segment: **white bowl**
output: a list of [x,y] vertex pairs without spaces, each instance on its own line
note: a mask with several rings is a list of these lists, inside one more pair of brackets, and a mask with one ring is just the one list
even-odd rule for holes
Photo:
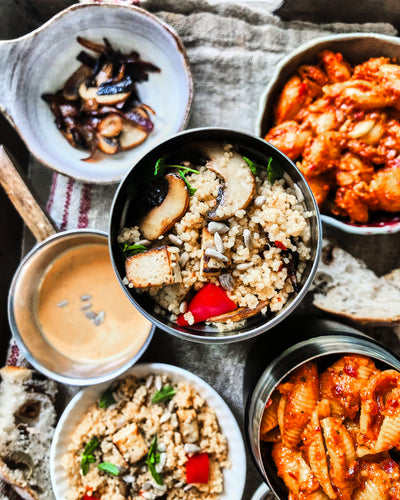
[[[215,410],[222,433],[226,436],[228,443],[228,457],[232,465],[230,469],[224,469],[224,493],[220,496],[220,500],[241,500],[244,489],[246,477],[246,455],[242,435],[234,416],[228,406],[215,390],[199,377],[181,368],[167,364],[152,363],[137,365],[118,379],[125,378],[129,373],[142,378],[151,373],[158,374],[165,374],[173,380],[183,381],[191,384],[206,401],[209,406]],[[52,444],[50,458],[50,469],[52,486],[56,500],[65,500],[67,492],[69,488],[66,474],[61,465],[61,458],[67,451],[71,435],[76,428],[83,415],[94,402],[98,401],[101,395],[111,383],[104,383],[99,385],[89,387],[79,392],[70,402],[61,417],[56,428]]]
[[[186,52],[178,36],[170,27],[148,12],[137,7],[103,3],[74,5],[61,12],[34,32],[15,40],[0,42],[0,108],[15,127],[32,153],[45,165],[63,174],[85,181],[100,183],[107,183],[119,181],[143,153],[156,144],[184,128],[188,120],[193,91],[192,79]],[[67,79],[81,65],[75,58],[83,48],[75,41],[78,35],[100,43],[105,36],[117,48],[125,52],[136,50],[144,60],[151,62],[161,69],[160,73],[150,73],[148,81],[137,85],[141,101],[153,108],[156,113],[154,120],[154,129],[143,143],[134,149],[111,156],[106,156],[94,163],[82,161],[90,153],[72,147],[57,129],[49,106],[41,98],[42,93],[53,93],[62,88]]]
[[[256,134],[263,137],[272,125],[272,117],[273,107],[277,97],[284,85],[300,65],[315,63],[319,52],[326,49],[342,53],[351,64],[355,64],[365,61],[371,57],[383,56],[392,58],[396,58],[400,62],[400,38],[378,34],[349,33],[351,34],[332,35],[314,39],[302,45],[280,61],[275,70],[260,99],[256,127]],[[349,233],[363,235],[386,234],[400,231],[400,214],[387,214],[386,220],[376,220],[372,215],[371,222],[364,224],[354,224],[340,220],[332,215],[321,214],[322,222]]]

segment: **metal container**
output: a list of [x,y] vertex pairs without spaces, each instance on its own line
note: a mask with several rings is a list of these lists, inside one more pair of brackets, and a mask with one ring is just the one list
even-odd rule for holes
[[246,412],[246,421],[245,425],[248,443],[252,455],[256,465],[265,483],[269,486],[276,497],[282,500],[287,500],[288,496],[287,489],[282,480],[276,475],[276,467],[271,456],[267,455],[262,457],[260,442],[260,425],[265,406],[273,391],[291,372],[304,363],[312,361],[316,362],[320,369],[324,369],[345,354],[358,354],[370,357],[382,369],[392,368],[400,371],[400,358],[390,352],[378,342],[361,333],[343,326],[342,331],[336,325],[335,331],[329,330],[320,330],[320,335],[294,344],[286,349],[270,361],[249,397]]
[[13,161],[4,148],[0,146],[0,182],[14,205],[39,243],[22,260],[13,277],[8,296],[8,315],[11,332],[18,346],[29,363],[49,377],[66,384],[79,385],[95,384],[107,381],[121,374],[133,365],[141,356],[149,344],[156,327],[152,325],[143,343],[114,356],[108,360],[92,360],[77,362],[64,355],[50,345],[44,337],[36,319],[37,295],[41,282],[55,260],[62,254],[72,248],[88,244],[101,244],[107,248],[108,241],[106,232],[88,229],[67,231],[57,233],[57,228],[33,192],[23,172]]
[[143,354],[150,342],[155,329],[153,324],[145,341],[138,351],[135,347],[109,360],[92,361],[87,363],[74,361],[51,346],[43,336],[39,328],[34,314],[35,308],[36,293],[49,265],[64,252],[71,248],[87,244],[101,244],[107,246],[107,234],[101,231],[91,230],[78,230],[58,233],[34,247],[21,262],[12,280],[8,300],[8,314],[10,327],[14,338],[26,359],[36,368],[49,377],[63,383],[75,385],[85,385],[101,383],[112,379],[124,372],[134,364]]
[[[185,131],[159,144],[145,155],[133,167],[121,183],[116,193],[111,210],[109,238],[110,249],[115,271],[121,285],[134,306],[148,318],[163,330],[183,339],[204,343],[228,343],[249,339],[267,331],[291,314],[302,300],[311,284],[317,268],[321,250],[321,225],[319,213],[315,200],[308,185],[294,163],[273,146],[258,137],[232,130],[219,128],[202,128]],[[155,162],[165,155],[192,143],[202,141],[217,141],[234,145],[243,154],[261,163],[270,157],[279,162],[293,183],[297,185],[303,195],[306,209],[313,214],[310,218],[311,234],[310,244],[311,248],[310,258],[301,279],[299,292],[292,295],[281,311],[266,317],[260,314],[248,319],[244,325],[222,333],[213,325],[197,324],[190,327],[181,327],[167,318],[164,314],[155,311],[154,302],[145,294],[126,287],[123,283],[125,272],[125,263],[117,241],[117,236],[122,228],[130,225],[127,216],[135,185],[144,179],[152,179]]]

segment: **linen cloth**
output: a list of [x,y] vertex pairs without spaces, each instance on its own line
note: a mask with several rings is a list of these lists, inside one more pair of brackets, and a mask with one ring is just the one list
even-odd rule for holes
[[[259,99],[279,60],[288,53],[303,43],[317,37],[334,33],[357,32],[373,32],[395,35],[396,31],[390,24],[347,24],[341,23],[317,25],[304,22],[284,22],[263,9],[262,2],[255,2],[253,7],[248,3],[208,3],[203,0],[150,0],[139,2],[128,0],[115,0],[125,4],[135,4],[147,9],[172,26],[181,38],[187,50],[194,81],[194,95],[191,118],[188,127],[221,126],[251,133],[255,130]],[[96,185],[80,182],[59,174],[54,174],[48,194],[47,207],[50,214],[61,230],[86,227],[107,230],[111,203],[117,185]],[[176,358],[187,356],[186,368],[195,370],[203,351],[207,349],[207,355],[203,357],[208,361],[210,377],[223,365],[223,378],[214,377],[214,388],[223,393],[223,388],[230,385],[237,389],[225,397],[236,415],[242,416],[243,375],[241,369],[245,363],[246,351],[238,346],[188,346],[174,338]],[[7,363],[14,365],[26,364],[16,345],[11,343]],[[39,185],[50,178],[48,173],[42,175],[43,168],[33,159],[31,167],[35,182]],[[16,498],[5,485],[0,483],[0,500]],[[75,390],[67,391],[68,398]]]

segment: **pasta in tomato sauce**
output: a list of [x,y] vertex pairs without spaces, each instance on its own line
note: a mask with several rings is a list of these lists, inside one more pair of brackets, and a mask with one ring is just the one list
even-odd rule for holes
[[260,440],[272,445],[272,457],[277,468],[277,473],[283,480],[288,490],[288,500],[314,500],[318,499],[345,500],[400,500],[400,468],[395,459],[396,450],[400,450],[400,373],[394,370],[379,370],[369,357],[358,355],[345,355],[320,373],[316,364],[311,362],[303,364],[275,389],[266,405],[261,424]]

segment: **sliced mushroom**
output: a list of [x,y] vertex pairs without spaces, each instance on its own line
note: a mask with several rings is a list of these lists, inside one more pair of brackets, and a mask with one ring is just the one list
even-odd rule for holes
[[121,117],[118,114],[114,113],[108,115],[101,120],[97,127],[98,132],[105,137],[114,137],[120,134],[123,126],[123,122]]
[[147,138],[148,134],[146,131],[141,128],[136,126],[129,122],[125,122],[122,127],[122,130],[119,139],[122,152],[123,151],[131,149],[137,146],[143,142]]
[[113,137],[106,137],[100,134],[97,134],[98,142],[98,146],[101,151],[107,154],[111,155],[117,153],[119,148],[119,143],[117,138]]
[[63,95],[65,99],[74,101],[78,99],[79,95],[79,89],[82,83],[84,83],[92,74],[92,69],[85,65],[81,65],[71,76],[66,82],[63,89]]
[[17,469],[21,469],[23,473],[26,480],[30,478],[33,472],[34,468],[34,463],[32,457],[28,454],[22,451],[12,451],[8,456],[3,458],[4,461],[10,469],[14,470]]
[[234,216],[238,210],[247,208],[255,192],[255,179],[248,165],[240,154],[232,148],[211,142],[201,146],[201,151],[208,159],[206,167],[216,173],[222,180],[222,182],[217,199],[217,205],[206,213],[209,220],[224,220]]
[[150,240],[155,240],[173,226],[173,224],[183,216],[187,209],[190,196],[186,185],[183,179],[178,175],[171,173],[165,176],[168,186],[168,192],[161,204],[153,208],[143,219],[139,227],[143,238]]
[[113,64],[110,62],[106,62],[97,74],[95,80],[96,86],[99,87],[106,82],[112,77],[113,69]]
[[129,96],[131,92],[122,92],[111,94],[104,94],[100,95],[96,92],[102,87],[87,87],[87,83],[82,83],[79,88],[79,94],[81,98],[85,101],[91,100],[95,100],[99,104],[107,104],[105,105],[115,104],[126,100]]
[[226,323],[227,321],[232,322],[242,321],[243,320],[251,317],[256,315],[263,309],[269,305],[269,301],[261,301],[255,308],[241,307],[230,312],[209,318],[208,322],[215,322]]

